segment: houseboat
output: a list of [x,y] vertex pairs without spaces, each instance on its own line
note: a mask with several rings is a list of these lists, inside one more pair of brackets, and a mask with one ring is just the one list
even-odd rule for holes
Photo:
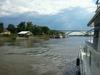
[[97,8],[95,14],[91,20],[89,21],[88,26],[93,27],[93,29],[89,31],[95,32],[94,33],[93,37],[92,38],[91,36],[89,41],[86,41],[86,44],[84,48],[80,50],[79,57],[79,59],[77,59],[77,64],[80,63],[80,67],[79,65],[80,71],[80,75],[100,75],[100,7],[99,3],[100,5],[99,0],[97,0],[96,5],[97,3]]

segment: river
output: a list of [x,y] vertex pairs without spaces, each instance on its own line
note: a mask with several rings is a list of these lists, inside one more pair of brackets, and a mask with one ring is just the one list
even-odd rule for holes
[[45,41],[35,43],[32,41],[28,40],[24,40],[16,43],[14,41],[13,43],[11,42],[4,43],[4,44],[0,46],[0,75],[75,75],[75,59],[77,58],[80,48],[82,48],[84,45],[84,43],[87,38],[88,37],[84,37],[80,36],[81,37],[67,37],[63,39],[52,39]]

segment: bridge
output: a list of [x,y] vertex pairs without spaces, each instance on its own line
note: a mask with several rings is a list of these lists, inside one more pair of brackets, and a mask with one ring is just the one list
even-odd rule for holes
[[64,33],[67,35],[86,35],[86,32],[80,31],[82,32],[78,31],[71,31]]
[[90,35],[87,31],[89,30],[61,30],[59,31],[65,32],[66,35]]

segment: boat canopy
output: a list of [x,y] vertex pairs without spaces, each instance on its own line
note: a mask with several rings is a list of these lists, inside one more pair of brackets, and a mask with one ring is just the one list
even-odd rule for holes
[[88,26],[92,26],[92,23],[96,20],[99,15],[100,17],[100,4],[99,0],[96,1],[97,8],[96,13],[93,17],[89,22],[87,25]]

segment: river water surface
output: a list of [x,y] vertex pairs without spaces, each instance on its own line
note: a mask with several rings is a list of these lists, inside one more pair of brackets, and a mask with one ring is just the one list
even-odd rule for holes
[[80,47],[83,47],[84,45],[84,41],[88,38],[86,37],[67,37],[69,38],[59,39],[52,39],[45,41],[34,43],[33,41],[29,40],[22,40],[18,42],[7,42],[1,45],[0,48],[0,75],[75,75],[75,59],[77,58],[79,51]]

